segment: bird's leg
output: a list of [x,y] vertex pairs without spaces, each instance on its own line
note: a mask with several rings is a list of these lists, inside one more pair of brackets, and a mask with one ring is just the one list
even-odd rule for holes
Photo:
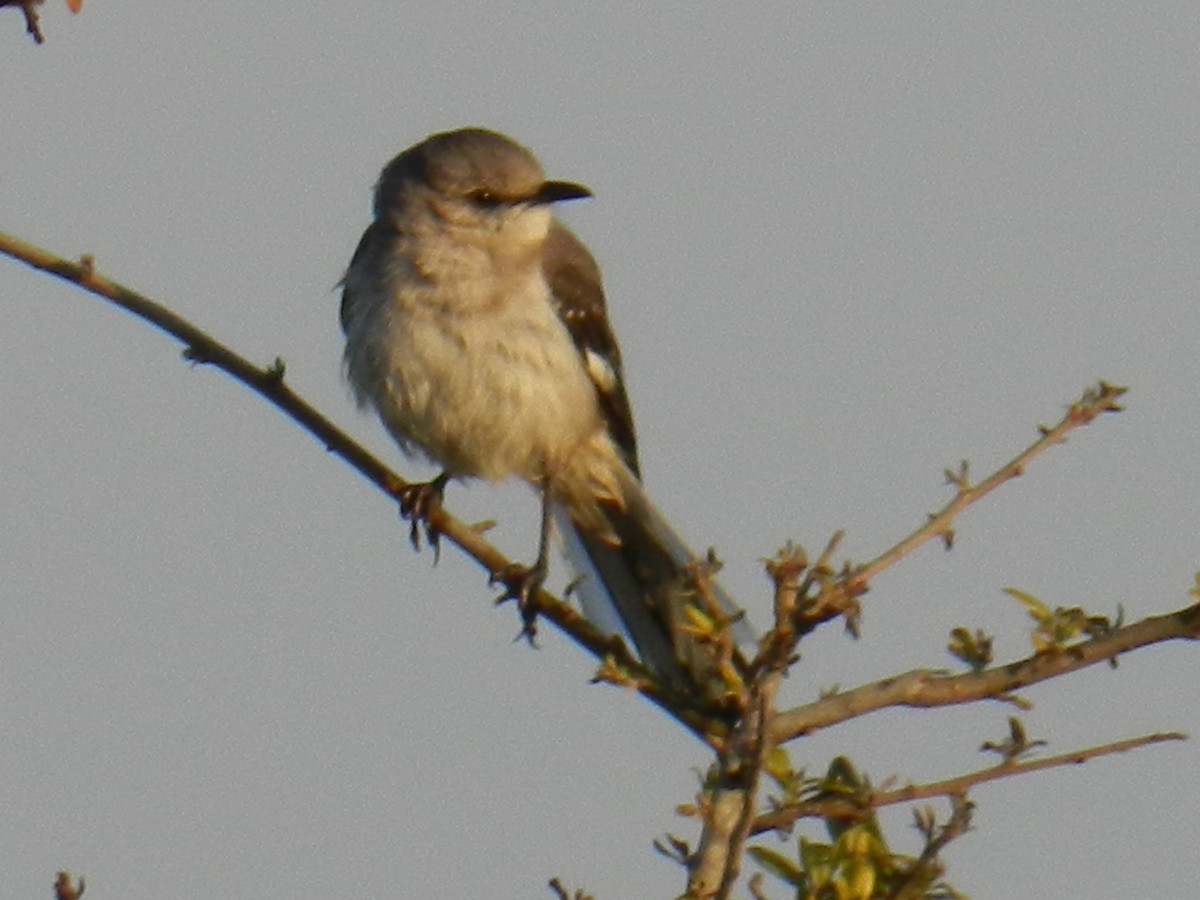
[[536,634],[537,609],[533,601],[534,596],[541,587],[547,575],[552,514],[552,494],[547,479],[541,490],[541,514],[538,551],[536,559],[532,566],[511,564],[493,575],[493,583],[500,582],[505,585],[505,593],[496,600],[497,604],[516,599],[523,626],[517,637],[524,638],[532,644]]
[[429,522],[429,517],[433,510],[440,507],[446,485],[452,476],[448,471],[444,471],[428,482],[410,483],[395,491],[394,495],[399,503],[401,515],[411,521],[410,540],[415,550],[419,551],[421,543],[421,527],[423,524],[426,541],[434,551],[436,561],[440,553],[440,532]]

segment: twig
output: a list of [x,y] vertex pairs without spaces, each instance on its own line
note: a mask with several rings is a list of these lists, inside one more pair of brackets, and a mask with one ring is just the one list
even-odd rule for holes
[[972,787],[991,781],[1061,766],[1081,764],[1091,759],[1168,741],[1186,740],[1186,736],[1178,731],[1146,735],[1068,752],[1040,759],[1007,762],[936,782],[871,793],[867,799],[820,798],[782,807],[757,817],[751,828],[752,834],[791,827],[799,818],[854,819],[861,817],[865,808],[876,809],[891,805],[936,797],[961,797]]
[[896,900],[916,900],[927,896],[926,886],[944,870],[938,858],[948,844],[969,831],[974,806],[964,793],[951,795],[951,816],[943,826],[927,835],[927,843],[919,857],[912,863],[903,882],[896,886],[893,895]]
[[957,473],[947,469],[946,478],[957,487],[954,497],[939,511],[929,516],[928,521],[880,555],[848,572],[815,598],[811,606],[798,617],[798,630],[802,634],[854,607],[854,599],[866,592],[873,578],[933,538],[941,537],[948,546],[952,543],[954,521],[962,511],[1003,484],[1021,475],[1028,464],[1052,446],[1065,442],[1069,432],[1092,421],[1103,413],[1120,411],[1119,398],[1126,392],[1125,388],[1100,381],[1097,385],[1086,390],[1080,399],[1071,405],[1061,420],[1053,427],[1039,426],[1040,438],[977,485],[969,484],[965,462]]
[[768,729],[774,717],[774,700],[783,672],[771,671],[751,684],[752,695],[747,710],[727,743],[718,748],[717,771],[711,793],[704,805],[704,824],[697,852],[689,861],[688,889],[685,896],[691,900],[726,900],[731,894],[739,874],[745,841],[749,837],[765,758],[770,749]]
[[954,675],[928,670],[917,670],[871,683],[779,713],[773,722],[771,736],[772,742],[781,743],[883,708],[902,706],[922,708],[955,705],[987,698],[1004,699],[1014,690],[1112,659],[1125,652],[1164,641],[1177,639],[1200,640],[1200,603],[1166,614],[1147,618],[1104,635],[1054,651],[1038,653],[1024,659],[982,670]]

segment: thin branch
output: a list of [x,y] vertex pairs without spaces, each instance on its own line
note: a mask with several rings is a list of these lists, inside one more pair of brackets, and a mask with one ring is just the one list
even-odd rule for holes
[[795,650],[798,638],[794,625],[794,618],[801,602],[810,576],[804,577],[808,562],[803,549],[789,543],[772,558],[764,561],[765,567],[774,584],[774,626],[761,638],[757,654],[749,670],[756,675],[765,671],[785,672],[796,660]]
[[919,857],[908,867],[908,871],[902,882],[895,887],[893,895],[894,900],[918,900],[927,896],[927,886],[945,870],[938,858],[949,843],[965,834],[970,828],[974,806],[965,794],[951,795],[951,815],[944,825],[935,829],[931,821],[925,847]]
[[917,670],[871,683],[779,713],[772,724],[771,740],[775,743],[781,743],[883,708],[905,706],[918,708],[957,705],[987,698],[1004,699],[1014,690],[1116,658],[1121,653],[1169,640],[1197,640],[1200,636],[1200,603],[1166,614],[1147,618],[1104,635],[1058,650],[1038,653],[1024,659],[982,670],[954,675],[932,670]]
[[[75,285],[122,308],[183,343],[185,359],[222,370],[282,411],[391,499],[396,500],[409,484],[288,386],[282,359],[265,368],[254,364],[173,311],[143,295],[96,272],[90,255],[74,263],[0,230],[0,253]],[[539,590],[533,599],[537,612],[601,662],[605,679],[633,688],[710,744],[722,740],[728,726],[697,711],[681,708],[675,698],[663,692],[620,638],[600,632],[572,606],[544,590]],[[429,512],[428,523],[437,534],[444,536],[494,576],[513,564],[476,529],[436,505]]]
[[961,797],[971,788],[987,782],[1056,767],[1081,764],[1089,760],[1163,742],[1185,740],[1187,735],[1177,732],[1166,732],[1141,736],[1033,760],[1006,762],[936,782],[871,793],[864,801],[854,801],[838,797],[819,798],[779,808],[756,818],[752,826],[752,834],[788,828],[801,818],[852,819],[860,817],[864,810],[937,797]]
[[704,810],[704,824],[698,850],[689,860],[688,897],[722,900],[730,896],[739,875],[745,843],[749,836],[766,761],[774,746],[770,738],[771,726],[776,716],[775,699],[782,679],[789,667],[794,635],[788,630],[800,594],[801,578],[808,564],[802,549],[789,544],[766,564],[775,585],[776,624],[765,640],[754,664],[757,674],[748,684],[749,698],[745,713],[736,725],[727,743],[717,748],[717,773]]
[[690,858],[687,898],[698,900],[725,900],[731,895],[739,875],[744,845],[750,834],[765,758],[771,747],[768,741],[768,727],[774,716],[774,700],[783,673],[773,670],[751,684],[752,695],[748,708],[729,740],[718,752],[717,771],[713,787],[704,805],[704,824],[697,852]]
[[954,497],[939,511],[930,515],[927,522],[875,558],[850,570],[824,590],[798,618],[798,631],[802,634],[810,632],[820,624],[855,608],[854,599],[867,591],[873,578],[933,538],[941,537],[948,547],[953,542],[953,522],[961,512],[1005,483],[1023,474],[1026,466],[1052,446],[1063,443],[1072,430],[1090,423],[1103,413],[1120,411],[1119,398],[1126,392],[1125,388],[1100,381],[1097,385],[1086,390],[1080,399],[1071,405],[1061,420],[1053,427],[1039,426],[1040,438],[977,485],[969,484],[965,462],[957,472],[947,470],[946,477],[957,489]]

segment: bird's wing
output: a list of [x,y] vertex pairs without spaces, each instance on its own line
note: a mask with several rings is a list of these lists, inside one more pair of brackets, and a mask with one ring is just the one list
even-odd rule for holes
[[354,316],[354,308],[356,300],[356,286],[351,278],[351,273],[359,272],[370,257],[381,252],[386,244],[386,228],[377,220],[372,222],[364,232],[358,244],[346,274],[341,281],[342,295],[339,312],[340,322],[344,333],[348,333]]
[[626,462],[634,473],[638,473],[636,438],[630,406],[625,387],[619,349],[609,323],[599,267],[581,241],[564,225],[556,219],[552,223],[543,251],[543,271],[559,315],[581,354],[589,377],[596,389],[599,406],[605,418],[610,435],[623,452]]

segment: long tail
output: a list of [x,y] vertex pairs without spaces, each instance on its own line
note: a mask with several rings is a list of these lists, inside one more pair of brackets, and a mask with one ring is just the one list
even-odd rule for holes
[[[695,623],[686,611],[689,605],[698,605],[694,579],[686,573],[697,558],[647,496],[631,472],[621,486],[626,499],[623,506],[604,504],[604,513],[612,532],[604,535],[580,525],[560,503],[552,510],[568,558],[581,577],[575,589],[586,617],[600,629],[630,636],[643,663],[676,690],[699,690],[705,694],[714,685],[716,658],[712,645],[694,635]],[[718,582],[709,579],[705,591],[726,616],[733,616],[740,609]],[[732,624],[731,633],[737,646],[750,646],[755,637],[743,617]]]

